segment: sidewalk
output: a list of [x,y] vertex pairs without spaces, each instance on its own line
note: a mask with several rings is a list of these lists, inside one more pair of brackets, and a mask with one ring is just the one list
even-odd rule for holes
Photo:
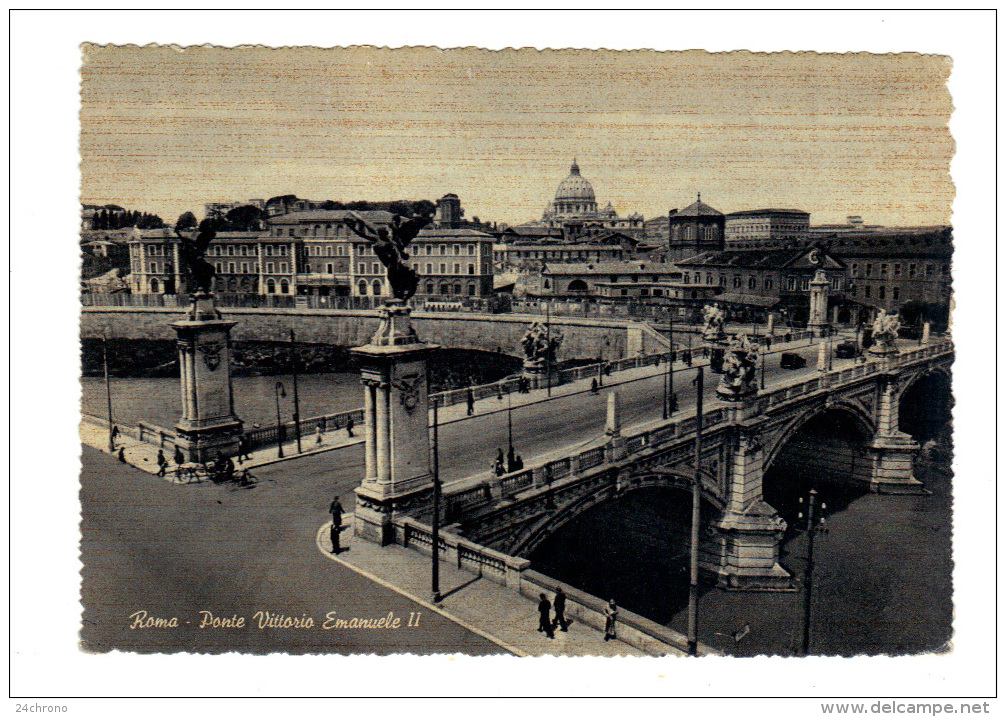
[[646,656],[646,653],[618,640],[604,642],[602,633],[582,623],[573,622],[566,633],[556,629],[554,640],[537,631],[537,603],[506,587],[442,561],[440,565],[440,585],[442,601],[435,605],[430,600],[430,557],[398,545],[380,546],[352,536],[353,513],[346,513],[344,519],[341,539],[343,550],[338,556],[331,554],[330,524],[326,523],[319,528],[316,538],[317,549],[331,560],[341,563],[358,573],[415,601],[519,656],[561,655],[566,656]]
[[[322,434],[322,443],[318,446],[316,435],[303,436],[301,440],[303,452],[298,454],[296,440],[283,443],[283,457],[278,457],[278,446],[267,446],[249,452],[250,458],[239,463],[235,458],[235,466],[238,470],[248,469],[326,452],[352,445],[363,443],[364,437],[361,432],[349,437],[344,428]],[[125,462],[143,471],[153,474],[158,472],[157,455],[159,448],[155,445],[140,441],[124,433],[119,433],[114,454],[122,447]],[[109,432],[105,427],[82,421],[79,430],[81,443],[106,453],[110,453],[108,446]],[[174,474],[175,465],[172,457],[173,449],[165,447],[164,454],[169,466],[164,479],[169,482],[179,483]]]

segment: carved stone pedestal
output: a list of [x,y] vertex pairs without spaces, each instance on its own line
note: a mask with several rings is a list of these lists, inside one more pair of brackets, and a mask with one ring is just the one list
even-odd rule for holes
[[548,369],[546,359],[525,359],[523,365],[522,375],[527,379],[530,390],[546,388],[548,383]]
[[224,320],[214,306],[212,296],[202,295],[194,298],[186,319],[171,324],[178,337],[182,415],[175,427],[177,436],[176,443],[186,461],[204,463],[214,460],[220,456],[237,456],[243,422],[234,415],[233,391],[230,376],[230,332],[237,322]]
[[920,446],[910,435],[898,432],[878,436],[869,447],[867,451],[872,463],[870,486],[871,491],[879,493],[898,494],[923,494],[927,492],[921,483],[914,476],[914,461]]
[[794,587],[790,574],[778,563],[779,545],[782,540],[786,525],[774,509],[763,501],[757,500],[748,505],[743,511],[727,511],[712,527],[702,565],[703,569],[717,576],[717,586],[730,590],[761,591],[793,591]]
[[355,534],[383,545],[395,542],[392,523],[395,516],[411,512],[427,504],[432,488],[430,457],[426,363],[428,355],[440,347],[419,342],[409,323],[409,309],[397,302],[381,308],[381,324],[371,343],[351,350],[360,363],[364,394],[365,447],[365,473],[363,482],[357,490]]

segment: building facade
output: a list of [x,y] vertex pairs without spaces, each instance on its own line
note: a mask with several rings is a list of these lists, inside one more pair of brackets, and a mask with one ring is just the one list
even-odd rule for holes
[[925,317],[941,325],[947,322],[952,295],[951,268],[953,245],[952,228],[948,226],[869,229],[862,231],[847,231],[821,236],[817,239],[833,255],[840,258],[847,267],[847,294],[851,300],[865,309],[881,309],[902,314],[903,322],[914,324],[925,311]]
[[845,307],[846,265],[822,247],[805,246],[793,249],[755,250],[726,250],[706,253],[678,262],[681,273],[680,298],[700,298],[703,293],[730,308],[755,310],[776,309],[782,311],[789,320],[796,325],[805,324],[809,317],[808,299],[811,281],[820,269],[829,281],[829,310],[833,321],[838,321],[841,310]]
[[809,237],[810,213],[801,210],[768,208],[730,213],[725,216],[724,237],[726,249],[768,249],[800,247],[807,243]]

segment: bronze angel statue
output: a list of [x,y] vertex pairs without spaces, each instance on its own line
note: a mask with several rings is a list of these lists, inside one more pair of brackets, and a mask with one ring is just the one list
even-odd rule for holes
[[409,243],[418,235],[419,231],[432,221],[433,214],[429,212],[420,214],[411,218],[395,214],[389,226],[376,226],[367,221],[355,212],[349,211],[349,217],[343,221],[349,229],[372,244],[375,253],[386,268],[387,276],[394,298],[404,302],[414,295],[418,286],[418,274],[404,263],[410,258],[407,249]]
[[205,253],[209,243],[216,237],[216,229],[213,221],[208,218],[202,221],[197,229],[193,230],[191,234],[187,235],[175,227],[175,234],[180,238],[179,253],[182,260],[192,278],[195,287],[194,296],[207,296],[211,293],[213,280],[215,272],[213,265],[205,260]]

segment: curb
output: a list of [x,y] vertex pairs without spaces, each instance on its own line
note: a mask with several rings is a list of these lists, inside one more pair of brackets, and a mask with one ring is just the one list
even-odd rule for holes
[[[327,558],[344,566],[360,575],[417,603],[425,606],[434,612],[448,619],[463,628],[493,643],[514,655],[520,657],[531,657],[531,655],[466,622],[428,601],[418,597],[407,591],[357,566],[342,559],[325,549],[323,542],[323,536],[331,528],[331,523],[323,523],[316,533],[316,545],[320,553]],[[351,526],[354,513],[344,513],[343,520],[349,517]]]

